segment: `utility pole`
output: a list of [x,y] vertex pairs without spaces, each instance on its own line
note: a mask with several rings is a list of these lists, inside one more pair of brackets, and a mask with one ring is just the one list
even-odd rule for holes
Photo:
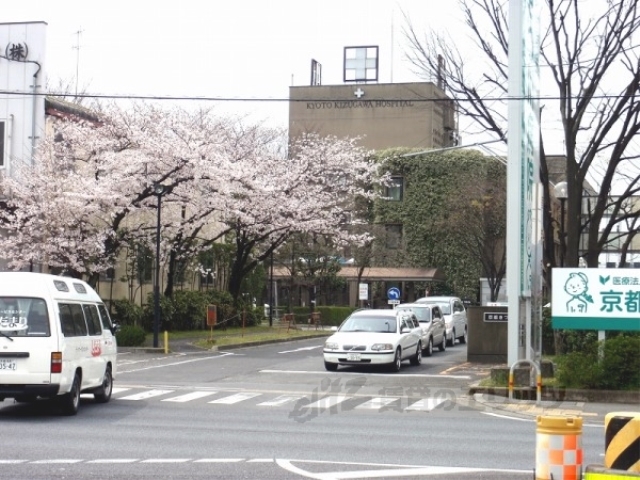
[[80,44],[80,36],[85,31],[81,28],[73,34],[77,36],[76,42],[76,46],[72,47],[76,50],[76,67],[75,90],[75,99],[78,103],[78,95],[79,73],[79,57],[81,45]]

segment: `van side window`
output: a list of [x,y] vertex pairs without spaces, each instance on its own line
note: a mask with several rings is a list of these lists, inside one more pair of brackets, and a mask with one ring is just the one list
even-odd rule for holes
[[87,326],[85,322],[81,304],[67,304],[59,303],[60,317],[63,333],[66,336],[87,336]]
[[87,321],[88,330],[90,335],[102,335],[102,325],[101,325],[97,307],[93,305],[84,304],[83,306],[84,314]]
[[103,329],[107,330],[111,330],[112,326],[112,322],[110,318],[107,310],[104,305],[100,304],[98,307],[102,323]]

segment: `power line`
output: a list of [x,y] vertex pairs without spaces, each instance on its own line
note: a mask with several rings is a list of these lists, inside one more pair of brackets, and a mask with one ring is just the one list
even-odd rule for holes
[[[298,99],[269,97],[225,97],[152,95],[130,94],[98,94],[84,93],[73,95],[68,93],[46,92],[23,92],[0,90],[0,95],[13,96],[50,96],[64,99],[68,97],[74,98],[128,100],[188,101],[241,102],[259,102],[263,103],[276,102],[308,103],[321,102],[332,102],[340,104],[357,104],[365,102],[415,102],[419,103],[440,102],[477,102],[479,99],[427,98],[391,98],[357,99],[313,98]],[[527,101],[536,100],[540,101],[551,100],[563,100],[567,98],[577,100],[585,97],[576,95],[571,97],[553,96],[486,97],[479,100],[486,101]],[[593,99],[611,99],[636,98],[635,94],[626,95],[622,94],[603,94],[588,96]]]

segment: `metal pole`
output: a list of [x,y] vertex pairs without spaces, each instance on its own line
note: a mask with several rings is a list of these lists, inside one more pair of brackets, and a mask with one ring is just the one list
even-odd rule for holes
[[273,269],[273,253],[272,251],[270,262],[270,285],[269,292],[270,290],[269,311],[269,325],[273,327],[273,304],[274,300]]
[[565,206],[566,198],[560,198],[561,206],[561,233],[560,238],[561,236],[560,255],[560,267],[564,267],[564,262],[566,253],[565,222]]
[[160,265],[160,239],[161,217],[161,200],[162,194],[157,194],[158,199],[157,212],[156,241],[156,265],[154,291],[154,313],[153,336],[153,347],[158,349],[158,341],[160,322],[160,294],[159,287]]

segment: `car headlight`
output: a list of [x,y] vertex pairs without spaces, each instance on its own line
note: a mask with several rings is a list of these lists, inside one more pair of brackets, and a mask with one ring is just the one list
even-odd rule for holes
[[338,343],[336,342],[325,342],[325,344],[324,348],[327,350],[337,350],[338,348]]
[[379,344],[373,344],[371,347],[371,351],[376,351],[393,350],[393,345],[391,344],[385,343],[387,344],[381,343],[377,343]]

